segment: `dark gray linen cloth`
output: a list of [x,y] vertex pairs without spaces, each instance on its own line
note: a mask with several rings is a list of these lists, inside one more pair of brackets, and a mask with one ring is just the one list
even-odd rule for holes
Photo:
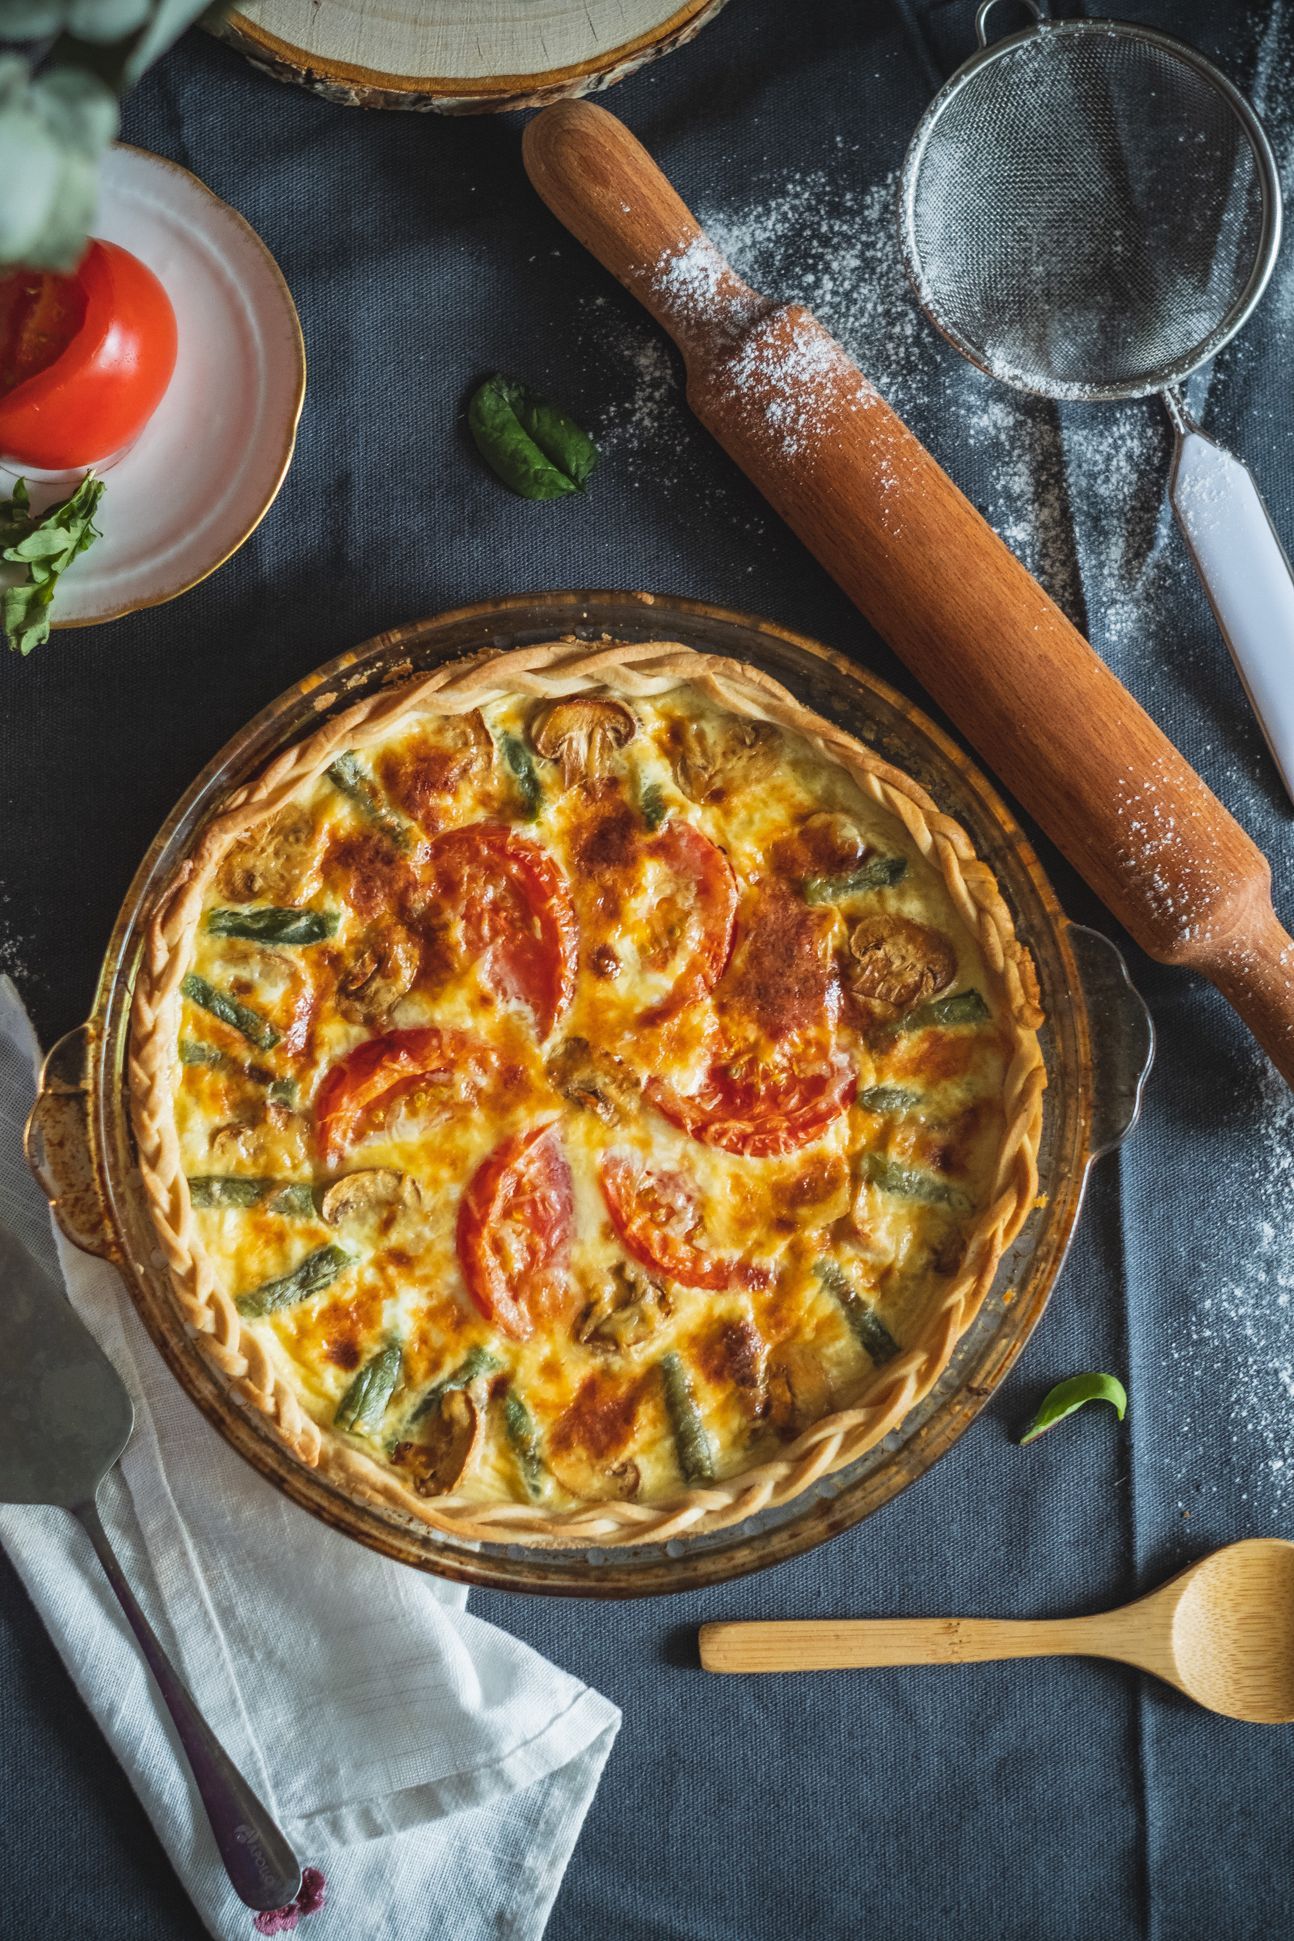
[[[1294,1901],[1292,1731],[1231,1724],[1117,1667],[1071,1663],[716,1681],[695,1669],[695,1625],[718,1615],[1055,1614],[1101,1608],[1142,1590],[1216,1543],[1249,1534],[1294,1534],[1294,1108],[1241,1026],[1211,989],[1128,948],[1161,1038],[1141,1129],[1096,1175],[1076,1248],[1027,1357],[979,1423],[934,1471],[865,1525],[802,1560],[711,1593],[626,1605],[479,1596],[474,1606],[621,1703],[626,1723],[552,1919],[552,1941],[773,1941],[808,1934],[850,1941],[1169,1941],[1288,1935]],[[102,629],[66,634],[4,670],[2,967],[12,969],[47,1039],[83,1017],[115,908],[154,829],[200,765],[255,711],[315,664],[392,623],[495,594],[553,587],[642,587],[743,607],[812,633],[914,691],[888,652],[685,411],[669,354],[633,304],[540,207],[519,166],[520,120],[357,114],[276,84],[202,36],[190,36],[129,102],[126,137],[191,168],[248,217],[275,253],[300,307],[311,372],[296,461],[273,512],[232,562],[181,601]],[[907,298],[889,237],[894,173],[925,100],[972,43],[972,0],[736,0],[698,40],[608,97],[758,280],[814,302],[1273,858],[1278,910],[1294,919],[1290,815],[1165,505],[1166,437],[1155,405],[1049,408],[994,390],[934,338]],[[179,1941],[199,1925],[4,1563],[0,1563],[0,1757],[5,1859],[0,1931]],[[1280,530],[1294,539],[1294,257],[1288,247],[1259,316],[1190,393],[1208,428],[1252,460]],[[605,459],[586,498],[545,508],[511,499],[474,460],[462,415],[472,381],[495,367],[526,377],[603,435]],[[1294,175],[1294,6],[1123,0],[1126,13],[1198,41],[1259,102],[1290,184]],[[1089,1367],[1121,1372],[1132,1396],[1126,1426],[1093,1409],[1025,1452],[1012,1435],[1053,1380]],[[1071,914],[1114,928],[1075,878],[1040,844]],[[363,1934],[363,1911],[334,1907],[309,1931]],[[435,1909],[409,1909],[409,1936],[439,1934]]]

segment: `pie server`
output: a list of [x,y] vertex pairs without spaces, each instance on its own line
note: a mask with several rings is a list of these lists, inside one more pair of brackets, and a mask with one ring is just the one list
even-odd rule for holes
[[287,1906],[301,1887],[301,1868],[283,1834],[219,1745],[136,1602],[103,1528],[95,1502],[100,1482],[125,1449],[133,1428],[134,1408],[122,1380],[60,1290],[15,1238],[0,1228],[0,1299],[5,1319],[5,1353],[0,1359],[0,1503],[53,1505],[71,1511],[86,1532],[128,1620],[175,1725],[232,1886],[246,1906],[262,1911]]

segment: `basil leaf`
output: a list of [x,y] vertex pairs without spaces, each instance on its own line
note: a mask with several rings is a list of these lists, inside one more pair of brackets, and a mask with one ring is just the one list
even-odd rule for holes
[[1120,1422],[1125,1416],[1128,1398],[1124,1386],[1117,1378],[1105,1373],[1088,1373],[1074,1376],[1055,1385],[1044,1398],[1033,1418],[1019,1439],[1022,1447],[1091,1401],[1106,1401],[1114,1407]]
[[32,514],[25,479],[17,480],[11,498],[0,502],[0,562],[26,568],[26,577],[4,590],[0,613],[10,648],[25,655],[49,638],[50,612],[59,575],[100,536],[92,520],[105,488],[103,481],[88,474],[68,497],[39,514]]
[[478,451],[500,480],[523,498],[551,500],[583,489],[598,459],[598,449],[587,433],[558,407],[515,380],[496,373],[479,387],[469,403],[468,424]]

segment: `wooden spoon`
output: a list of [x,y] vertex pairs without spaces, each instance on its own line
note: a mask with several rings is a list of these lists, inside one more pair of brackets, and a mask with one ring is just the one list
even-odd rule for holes
[[817,320],[799,305],[775,305],[745,284],[718,253],[647,152],[614,116],[590,103],[570,102],[545,110],[526,129],[523,153],[530,178],[549,207],[672,335],[684,356],[692,408],[1150,955],[1200,970],[1224,992],[1289,1082],[1294,1085],[1294,944],[1272,912],[1269,865],[1254,843]]
[[700,1628],[701,1665],[714,1672],[806,1671],[920,1664],[955,1664],[1043,1656],[1093,1656],[1116,1660],[1153,1673],[1212,1711],[1256,1723],[1294,1722],[1294,1541],[1255,1539],[1233,1543],[1198,1561],[1156,1591],[1113,1612],[1088,1617],[1035,1621],[965,1619],[827,1620],[710,1623]]

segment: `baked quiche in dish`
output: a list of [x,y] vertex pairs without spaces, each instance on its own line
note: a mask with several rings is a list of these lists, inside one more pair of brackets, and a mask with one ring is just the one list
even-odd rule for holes
[[183,1317],[235,1391],[337,1486],[466,1537],[552,1545],[660,1540],[737,1520],[795,1495],[877,1443],[936,1382],[1035,1200],[1044,1078],[1036,979],[990,870],[918,785],[753,668],[670,644],[565,641],[453,663],[362,700],[283,753],[211,821],[155,910],[134,1001],[130,1076],[140,1171]]

